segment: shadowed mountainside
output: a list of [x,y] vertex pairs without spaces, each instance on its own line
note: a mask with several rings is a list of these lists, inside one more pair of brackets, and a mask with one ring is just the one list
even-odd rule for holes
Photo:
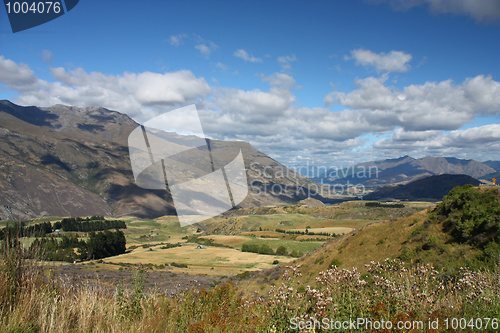
[[[61,105],[46,108],[18,106],[8,101],[0,101],[0,219],[25,219],[42,216],[112,215],[117,216],[130,215],[147,218],[176,214],[169,190],[148,190],[139,187],[135,184],[129,158],[128,135],[139,125],[126,115],[98,107],[81,108]],[[242,151],[251,192],[239,206],[247,207],[288,202],[293,203],[305,198],[301,189],[315,186],[314,182],[292,171],[245,142],[230,142],[211,140],[213,152],[221,163],[227,163]],[[185,174],[196,174],[199,163],[193,159],[192,163],[182,165]],[[286,187],[292,191],[274,193],[265,189],[274,184],[281,188]]]
[[378,189],[363,198],[367,200],[390,200],[395,199],[399,200],[420,201],[439,201],[452,189],[457,186],[463,186],[467,184],[471,184],[475,186],[479,186],[480,182],[476,179],[466,175],[453,175],[445,174],[443,175],[436,175],[416,180],[405,185],[392,186],[388,186]]

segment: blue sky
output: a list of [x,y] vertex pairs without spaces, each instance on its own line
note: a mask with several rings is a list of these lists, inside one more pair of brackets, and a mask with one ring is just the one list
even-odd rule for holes
[[100,106],[126,113],[141,123],[160,113],[194,103],[200,112],[205,133],[215,139],[244,140],[288,166],[304,165],[341,166],[364,161],[403,156],[450,156],[483,160],[500,160],[500,65],[500,2],[496,0],[443,2],[438,0],[384,1],[81,1],[72,11],[46,24],[12,34],[4,7],[0,9],[0,97],[22,105],[50,106],[57,103],[81,106]]

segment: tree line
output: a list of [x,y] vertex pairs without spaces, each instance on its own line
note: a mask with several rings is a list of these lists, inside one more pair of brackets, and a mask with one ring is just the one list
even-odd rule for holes
[[307,229],[305,231],[289,230],[279,229],[275,229],[276,232],[285,234],[302,235],[314,235],[323,236],[334,237],[338,236],[334,233],[320,232],[312,232]]
[[126,229],[126,223],[121,220],[106,220],[101,216],[93,216],[84,219],[80,217],[65,218],[60,221],[60,224],[56,222],[54,226],[58,229],[61,229],[65,231],[86,232],[96,231],[100,231],[114,229]]
[[21,222],[13,225],[8,225],[0,230],[0,240],[2,240],[7,236],[11,236],[15,235],[18,237],[43,237],[47,234],[53,233],[53,228],[51,223],[47,222],[26,226],[26,222]]
[[61,230],[69,232],[84,232],[99,231],[115,229],[127,229],[125,221],[119,220],[105,220],[103,216],[93,216],[85,218],[77,217],[65,218],[53,224],[50,222],[45,222],[34,224],[27,226],[25,220],[12,225],[8,225],[0,230],[0,240],[4,239],[6,235],[15,235],[20,238],[25,237],[43,237],[56,231],[57,230]]
[[401,203],[385,204],[386,203],[376,202],[366,202],[365,205],[365,207],[375,207],[394,208],[405,208],[405,205]]
[[30,253],[37,257],[41,257],[46,260],[53,261],[63,261],[72,262],[76,260],[87,260],[100,259],[125,253],[126,247],[126,240],[123,232],[119,230],[113,231],[105,230],[101,232],[89,232],[87,241],[80,239],[74,234],[64,234],[59,237],[50,237],[36,238],[30,247]]

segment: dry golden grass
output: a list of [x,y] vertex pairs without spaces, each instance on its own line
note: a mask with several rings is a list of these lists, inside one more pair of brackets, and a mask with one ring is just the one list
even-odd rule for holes
[[328,269],[332,260],[337,259],[342,263],[341,267],[350,269],[357,266],[362,271],[364,263],[372,261],[382,261],[388,257],[396,257],[401,254],[403,244],[409,237],[411,233],[417,226],[422,224],[427,216],[426,210],[411,216],[392,221],[388,221],[372,224],[356,230],[335,239],[316,251],[313,255],[299,259],[300,263],[315,273]]
[[159,332],[174,331],[175,327],[164,324],[164,316],[158,312],[161,310],[166,311],[161,298],[155,295],[151,296],[149,301],[144,300],[137,304],[137,311],[141,312],[141,316],[128,316],[117,303],[116,295],[97,287],[92,283],[88,283],[79,288],[74,287],[61,281],[53,281],[53,284],[30,288],[22,292],[18,301],[19,306],[15,306],[8,314],[1,317],[0,322],[0,331],[5,332],[45,332],[49,333],[70,332]]
[[296,237],[297,242],[298,241],[313,240],[321,239],[325,241],[331,240],[332,239],[331,236],[312,235],[300,235]]
[[[330,233],[341,234],[345,234],[350,232],[355,229],[354,228],[348,227],[327,227],[323,228],[313,228],[307,229],[310,231],[308,232],[319,233],[327,233],[332,234]],[[303,232],[306,230],[302,229],[291,229],[291,231],[299,231]]]
[[252,239],[251,237],[237,236],[215,235],[212,235],[208,236],[202,236],[199,238],[212,239],[213,239],[215,243],[227,246],[233,246],[241,244],[248,241]]
[[[356,267],[362,272],[366,270],[364,265],[372,261],[382,261],[386,258],[391,257],[396,257],[401,255],[404,244],[416,228],[422,225],[428,215],[427,210],[415,214],[395,220],[374,223],[352,231],[327,242],[321,247],[314,251],[309,255],[303,256],[292,263],[302,265],[302,271],[309,272],[301,279],[301,283],[315,285],[314,277],[320,272],[327,270],[334,259],[341,263],[340,267],[350,269]],[[252,292],[261,288],[262,283],[258,278],[253,281],[249,281],[246,285],[248,292]],[[281,281],[273,281],[279,285]]]
[[249,232],[243,232],[239,235],[245,235],[250,236],[252,235],[257,237],[268,236],[278,238],[282,237],[283,234],[275,231],[253,231]]
[[257,270],[271,268],[274,260],[278,260],[284,263],[293,260],[288,257],[268,255],[262,255],[254,253],[244,252],[234,249],[222,247],[205,246],[205,249],[198,249],[196,245],[187,244],[179,247],[168,249],[160,249],[160,246],[153,247],[151,252],[149,249],[139,248],[134,250],[130,253],[124,254],[107,259],[106,262],[113,263],[148,264],[160,265],[165,264],[169,265],[173,262],[177,264],[186,264],[189,268],[169,267],[171,271],[193,274],[222,275],[232,275],[240,273],[247,270]]

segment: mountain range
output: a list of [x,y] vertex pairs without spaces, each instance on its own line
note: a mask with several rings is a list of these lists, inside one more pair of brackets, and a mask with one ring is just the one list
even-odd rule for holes
[[361,184],[367,187],[373,187],[375,188],[387,185],[404,184],[423,178],[435,175],[448,174],[462,174],[470,176],[477,179],[491,180],[500,169],[500,161],[494,161],[480,162],[473,160],[458,159],[453,157],[433,157],[427,156],[422,158],[416,159],[409,156],[405,156],[395,159],[390,159],[361,163],[350,167],[339,169],[329,169],[317,175],[317,177],[311,178],[317,182],[327,184]]
[[[93,215],[120,216],[129,215],[146,218],[152,218],[176,213],[169,190],[151,190],[138,187],[135,183],[130,161],[127,136],[140,125],[126,115],[99,107],[82,108],[60,105],[49,107],[23,107],[5,100],[0,102],[0,219],[25,219],[43,216],[80,216]],[[241,150],[243,157],[250,189],[249,194],[239,207],[248,207],[284,203],[293,203],[306,198],[309,192],[302,190],[317,186],[313,181],[291,170],[244,142],[233,142],[210,140],[212,148],[223,159],[231,160]],[[186,174],[195,171],[197,164],[194,160],[191,166],[184,165]],[[286,188],[290,191],[272,191],[268,189],[276,184],[275,189]]]
[[[169,189],[163,190],[144,189],[136,185],[131,167],[128,144],[129,134],[140,125],[125,114],[99,107],[84,108],[60,105],[50,107],[20,106],[5,100],[0,102],[0,219],[25,219],[43,216],[80,216],[93,215],[122,216],[129,215],[146,218],[153,218],[176,213]],[[317,190],[324,184],[360,184],[374,188],[392,184],[405,184],[415,180],[438,174],[464,174],[476,178],[490,179],[500,172],[500,161],[481,162],[445,157],[426,157],[417,159],[407,156],[399,158],[358,164],[352,167],[337,170],[331,169],[312,179],[302,176],[244,142],[209,140],[214,153],[222,164],[230,162],[241,150],[243,157],[250,193],[237,207],[245,207],[296,203],[309,197],[309,188],[313,198],[326,203],[332,203],[345,198]],[[194,160],[178,169],[179,176],[199,173],[201,161]]]

